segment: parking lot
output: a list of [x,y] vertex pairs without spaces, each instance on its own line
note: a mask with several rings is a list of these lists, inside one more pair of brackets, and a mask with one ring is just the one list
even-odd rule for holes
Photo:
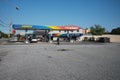
[[120,43],[92,43],[86,44],[88,43],[74,44],[67,45],[64,43],[60,44],[60,45],[44,43],[38,44],[34,43],[32,44],[28,44],[20,45],[22,44],[12,45],[14,44],[8,45],[0,45],[0,60],[1,58],[0,65],[0,80],[120,80]]

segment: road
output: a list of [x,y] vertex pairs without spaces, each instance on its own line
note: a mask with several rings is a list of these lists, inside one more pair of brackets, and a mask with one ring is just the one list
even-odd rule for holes
[[32,45],[34,44],[22,45],[0,45],[0,59],[1,57],[0,66],[0,80],[120,80],[120,43],[110,43],[99,45],[101,44],[91,45],[93,44],[85,45],[61,45],[49,44],[45,43],[47,44]]
[[8,40],[8,38],[0,38],[0,40],[1,44],[3,42],[7,42]]

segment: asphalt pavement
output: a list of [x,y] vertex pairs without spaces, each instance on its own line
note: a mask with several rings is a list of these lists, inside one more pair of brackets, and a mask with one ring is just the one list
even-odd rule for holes
[[0,80],[120,80],[120,43],[107,43],[99,44],[91,45],[93,44],[85,45],[87,44],[77,45],[68,45],[62,44],[58,45],[52,44],[45,43],[47,44],[37,44],[17,45],[0,45],[0,59],[1,57],[0,66]]

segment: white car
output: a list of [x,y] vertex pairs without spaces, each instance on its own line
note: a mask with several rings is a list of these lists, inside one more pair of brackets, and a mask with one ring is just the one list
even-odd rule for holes
[[32,42],[37,42],[39,40],[35,39],[32,39]]

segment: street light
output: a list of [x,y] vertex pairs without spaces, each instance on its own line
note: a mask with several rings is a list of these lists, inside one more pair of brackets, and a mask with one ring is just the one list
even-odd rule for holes
[[16,10],[19,10],[19,6],[16,6]]

